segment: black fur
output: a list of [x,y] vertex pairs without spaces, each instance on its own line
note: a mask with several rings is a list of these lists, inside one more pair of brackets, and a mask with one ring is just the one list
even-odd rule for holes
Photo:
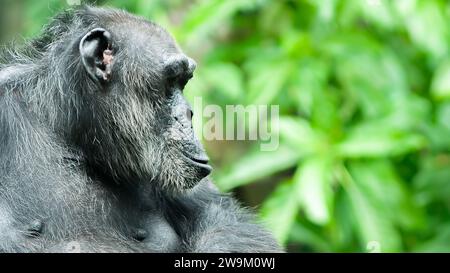
[[219,193],[207,177],[210,171],[203,149],[194,135],[191,126],[191,110],[180,93],[195,68],[195,63],[183,54],[169,34],[157,25],[119,10],[84,7],[59,14],[45,29],[41,36],[20,49],[6,50],[0,62],[0,252],[63,252],[70,251],[93,252],[268,252],[281,251],[272,236],[258,225],[250,212],[240,207],[232,197]]

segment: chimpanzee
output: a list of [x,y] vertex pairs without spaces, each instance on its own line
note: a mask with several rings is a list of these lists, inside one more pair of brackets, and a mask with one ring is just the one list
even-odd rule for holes
[[251,211],[241,207],[233,197],[219,192],[208,178],[211,170],[206,153],[194,134],[191,123],[193,113],[182,93],[197,64],[182,52],[172,37],[160,26],[120,10],[84,6],[60,13],[45,27],[41,36],[21,46],[4,51],[0,60],[0,252],[277,252],[282,251],[271,235],[257,223]]

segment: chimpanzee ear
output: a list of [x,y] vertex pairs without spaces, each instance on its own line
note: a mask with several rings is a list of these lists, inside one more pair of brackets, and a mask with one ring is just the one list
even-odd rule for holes
[[105,83],[109,81],[111,77],[111,72],[114,58],[113,53],[111,46],[111,34],[103,28],[95,28],[87,33],[81,40],[79,45],[79,49],[82,62],[84,67],[89,75],[96,81],[101,83]]

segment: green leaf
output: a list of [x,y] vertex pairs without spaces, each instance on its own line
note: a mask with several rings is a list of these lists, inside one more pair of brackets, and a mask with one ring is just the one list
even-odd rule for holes
[[216,90],[222,94],[223,96],[228,97],[237,103],[243,100],[239,99],[244,95],[243,78],[242,71],[235,65],[231,63],[213,63],[205,68],[202,72],[202,76],[205,80],[208,83]]
[[322,21],[327,23],[332,22],[335,16],[336,10],[336,5],[338,4],[338,0],[332,0],[314,1],[315,0],[311,1],[310,0],[311,4],[318,6],[318,18]]
[[406,28],[411,38],[416,44],[424,49],[436,60],[443,56],[448,50],[446,38],[448,34],[448,18],[444,16],[445,6],[442,1],[416,0],[411,0],[409,1],[392,1],[398,12],[402,17],[403,21],[405,22]]
[[285,117],[280,117],[279,124],[280,137],[288,144],[292,147],[296,149],[299,153],[306,154],[313,153],[315,144],[318,141],[319,137],[310,126],[307,121],[299,118],[284,116]]
[[400,227],[410,230],[417,229],[423,227],[424,221],[422,213],[412,199],[411,194],[407,189],[405,185],[399,178],[390,162],[386,160],[374,160],[376,161],[354,162],[349,163],[350,167],[350,172],[360,189],[368,200],[383,216],[390,219],[390,221]]
[[274,62],[267,64],[263,67],[258,69],[259,70],[254,70],[249,81],[249,90],[247,102],[258,105],[269,105],[273,100],[282,90],[291,73],[293,68],[292,64],[288,61],[283,61],[281,62]]
[[[443,210],[445,206],[450,206],[450,198],[449,200],[450,192],[450,155],[443,154],[439,156],[428,156],[423,159],[420,170],[414,178],[414,183],[415,197],[418,202],[423,205],[430,205],[441,202],[443,205]],[[448,210],[446,214],[450,214]]]
[[196,38],[203,38],[207,33],[211,33],[224,26],[226,21],[237,11],[254,6],[256,1],[250,1],[230,0],[226,1],[218,0],[209,0],[207,1],[201,1],[195,5],[195,8],[192,8],[185,19],[182,29],[179,33],[179,37],[183,38],[190,36]]
[[233,188],[250,183],[278,172],[292,167],[296,165],[300,157],[299,153],[285,146],[280,143],[280,147],[276,151],[270,152],[265,152],[255,151],[234,163],[229,170],[222,174],[218,174],[216,178],[216,183],[222,190],[227,191]]
[[[402,99],[407,93],[408,88],[405,74],[397,56],[388,50],[380,51],[379,46],[375,42],[370,40],[366,41],[360,38],[355,41],[357,44],[343,49],[344,53],[338,54],[339,67],[336,73],[339,81],[344,89],[352,97],[357,98],[358,106],[362,111],[364,116],[371,119],[380,117],[398,110],[394,102]],[[370,48],[364,50],[360,48],[367,44]],[[377,70],[377,74],[372,72]],[[353,41],[345,41],[349,43]],[[356,47],[353,52],[353,47]]]
[[427,137],[429,142],[429,147],[434,151],[444,150],[444,151],[449,149],[450,147],[450,128],[440,125],[429,124],[425,124],[422,128],[424,133]]
[[[327,63],[316,59],[303,57],[299,64],[298,71],[295,72],[296,75],[291,79],[292,84],[291,89],[292,96],[296,101],[300,112],[306,113],[309,116],[312,112],[314,107],[320,99],[326,88],[329,66]],[[316,109],[318,113],[320,109]]]
[[437,122],[443,127],[449,130],[450,130],[450,101],[440,105],[437,111]]
[[25,14],[23,22],[20,23],[25,26],[26,32],[26,36],[30,36],[35,35],[41,31],[42,31],[42,26],[49,23],[49,19],[52,17],[55,12],[60,11],[65,8],[69,5],[65,1],[51,0],[45,2],[29,1],[25,4],[30,8],[25,9],[26,14]]
[[354,214],[352,212],[353,210],[351,201],[347,193],[344,190],[340,189],[336,191],[335,198],[335,206],[334,217],[333,221],[335,222],[335,239],[332,244],[339,246],[336,250],[340,252],[355,249],[355,232],[356,222]]
[[366,19],[374,23],[381,28],[391,29],[395,27],[396,22],[396,18],[390,4],[390,0],[367,0],[365,1],[356,1],[358,4],[361,12]]
[[356,223],[356,230],[362,244],[363,249],[369,248],[371,245],[375,244],[381,252],[397,252],[402,250],[401,245],[401,240],[400,235],[393,225],[389,218],[387,217],[373,205],[361,190],[357,183],[349,183],[346,187],[346,191],[350,198]]
[[320,252],[332,252],[331,242],[324,238],[322,234],[316,230],[305,224],[298,221],[296,221],[291,228],[289,240],[295,242],[301,243],[303,245],[307,244],[309,246],[313,247],[314,250]]
[[299,167],[293,179],[297,189],[299,201],[301,206],[304,210],[306,215],[309,220],[317,224],[324,225],[330,221],[333,201],[333,195],[330,183],[330,175],[331,173],[329,164],[326,159],[318,158],[313,158],[306,161]]
[[391,156],[403,154],[421,149],[427,143],[423,136],[406,132],[400,131],[395,128],[390,128],[386,124],[374,122],[361,125],[355,128],[348,134],[347,138],[337,145],[337,149],[340,155],[346,158],[378,157],[383,156]]
[[284,245],[288,238],[290,230],[295,219],[295,217],[298,212],[298,198],[296,192],[292,190],[293,186],[292,181],[285,181],[279,185],[264,203],[260,210],[260,214],[265,224],[267,225],[268,229],[272,231],[275,237],[280,243]]
[[450,61],[447,61],[442,64],[441,65],[436,72],[433,78],[431,86],[431,93],[434,98],[439,99],[450,99]]
[[443,223],[442,226],[438,227],[433,238],[429,240],[419,244],[414,250],[416,252],[427,252],[434,253],[438,252],[445,253],[449,253],[450,251],[450,223]]

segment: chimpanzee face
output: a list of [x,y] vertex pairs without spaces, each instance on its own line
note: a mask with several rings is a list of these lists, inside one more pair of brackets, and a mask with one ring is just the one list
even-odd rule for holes
[[192,187],[211,172],[211,168],[208,164],[208,158],[202,146],[194,134],[192,123],[193,111],[183,96],[183,89],[193,74],[197,64],[192,59],[183,54],[171,36],[161,27],[138,18],[121,22],[111,22],[96,26],[82,35],[78,43],[80,73],[84,74],[89,82],[86,86],[90,86],[89,91],[81,90],[83,105],[82,117],[76,126],[77,134],[76,143],[81,146],[89,164],[120,183],[146,179],[140,183],[157,183],[162,187],[170,191],[176,191]]

